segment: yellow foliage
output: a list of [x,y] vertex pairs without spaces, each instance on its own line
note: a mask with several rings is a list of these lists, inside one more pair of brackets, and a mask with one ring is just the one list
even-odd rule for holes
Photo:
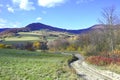
[[5,48],[5,44],[0,44],[0,48]]
[[81,52],[82,50],[81,46],[80,48],[79,46],[77,50]]
[[74,45],[71,45],[67,47],[67,51],[75,51],[76,49]]
[[37,41],[33,43],[33,47],[37,49],[39,49],[41,45],[40,46],[40,42]]
[[120,50],[117,50],[117,49],[111,52],[115,55],[120,55]]

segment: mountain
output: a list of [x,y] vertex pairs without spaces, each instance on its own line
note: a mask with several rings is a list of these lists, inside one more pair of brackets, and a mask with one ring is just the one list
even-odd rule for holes
[[47,25],[40,23],[32,23],[30,24],[29,24],[23,28],[17,28],[5,29],[7,30],[3,29],[4,30],[1,29],[0,35],[2,35],[12,33],[22,32],[26,32],[38,30],[44,30],[45,29],[51,31],[65,32],[66,32],[74,34],[78,34],[83,33],[90,30],[85,29],[79,30],[69,30],[55,27]]
[[93,30],[98,29],[104,29],[106,27],[102,24],[98,24],[91,26],[89,29]]
[[33,23],[28,25],[24,28],[26,28],[32,31],[37,30],[41,30],[46,29],[52,31],[66,32],[71,33],[77,34],[81,31],[79,30],[69,30],[60,28],[54,27],[40,23]]
[[29,32],[29,29],[25,28],[10,28],[5,30],[4,29],[1,33],[0,31],[0,37],[3,36],[12,36],[17,34],[15,33],[22,32]]
[[26,26],[22,28],[14,28],[10,29],[6,28],[5,29],[1,29],[2,32],[0,32],[0,35],[9,34],[11,34],[15,33],[16,34],[18,32],[26,32],[38,30],[45,30],[43,29],[50,31],[55,31],[62,32],[66,32],[74,34],[80,34],[87,33],[94,30],[99,30],[104,29],[104,25],[100,24],[94,25],[91,27],[85,29],[73,30],[69,30],[55,27],[48,25],[47,25],[40,23],[33,23],[29,24]]
[[9,28],[0,28],[0,32],[4,31],[8,29],[11,29]]
[[28,25],[24,28],[26,28],[30,30],[30,31],[39,30],[46,29],[52,31],[66,32],[70,33],[77,34],[85,33],[92,30],[92,28],[81,29],[77,30],[69,30],[60,28],[54,27],[40,23],[33,23]]

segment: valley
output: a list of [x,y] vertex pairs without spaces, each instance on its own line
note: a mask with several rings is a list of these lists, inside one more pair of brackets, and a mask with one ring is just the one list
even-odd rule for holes
[[[0,79],[11,80],[16,79],[14,80],[24,79],[37,80],[35,79],[54,80],[68,80],[66,79],[73,80],[98,80],[96,79],[105,80],[119,80],[120,74],[119,76],[120,72],[119,64],[120,60],[119,56],[120,54],[118,44],[116,44],[116,48],[117,49],[112,52],[111,50],[108,54],[109,46],[107,42],[100,41],[102,40],[107,41],[107,38],[102,35],[105,35],[102,30],[104,29],[103,26],[99,25],[95,25],[87,29],[81,30],[79,31],[83,31],[78,34],[64,31],[54,30],[54,28],[51,29],[47,28],[49,29],[43,28],[47,26],[45,25],[44,27],[38,26],[36,26],[42,29],[35,30],[33,29],[34,27],[30,25],[30,29],[28,25],[27,27],[31,31],[25,31],[22,27],[22,32],[21,29],[12,29],[1,32],[1,36],[0,49],[0,56],[1,54],[0,62],[1,66],[0,67]],[[69,61],[70,61],[75,57],[72,55],[76,55],[76,53],[81,56],[82,60],[73,61],[71,64],[72,67],[69,67]],[[118,27],[115,37],[116,37],[116,40],[119,44],[119,37],[118,32],[119,34],[119,29]],[[110,76],[114,73],[113,77]]]
[[120,0],[62,0],[0,0],[0,80],[120,80],[120,4]]

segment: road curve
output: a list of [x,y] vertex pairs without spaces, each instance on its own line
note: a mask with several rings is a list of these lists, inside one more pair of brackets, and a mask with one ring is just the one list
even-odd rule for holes
[[[78,58],[78,60],[71,63],[70,65],[74,68],[76,72],[79,76],[84,78],[86,80],[120,80],[119,78],[115,78],[115,79],[110,77],[103,74],[98,70],[96,70],[96,69],[91,67],[87,64],[84,62],[84,58],[79,54],[76,54],[73,56]],[[118,76],[119,76],[119,75],[118,74]]]

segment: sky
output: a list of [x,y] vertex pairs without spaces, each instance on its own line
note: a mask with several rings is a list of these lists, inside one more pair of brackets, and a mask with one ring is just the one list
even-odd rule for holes
[[101,13],[102,9],[107,7],[114,6],[115,6],[117,11],[118,11],[118,15],[120,12],[120,0],[0,0],[0,28],[9,28],[24,27],[29,24],[32,23],[38,22],[49,25],[60,28],[69,29],[82,29],[90,27],[96,24],[99,24],[98,19],[102,17]]

